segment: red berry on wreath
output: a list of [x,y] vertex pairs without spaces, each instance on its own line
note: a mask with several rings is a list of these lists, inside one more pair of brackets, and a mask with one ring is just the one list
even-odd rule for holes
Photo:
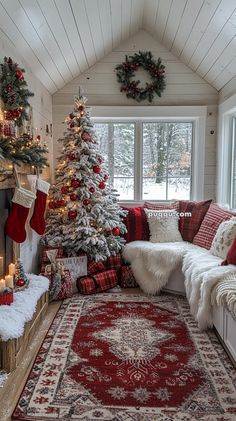
[[78,179],[72,179],[71,182],[71,187],[76,188],[80,186],[81,184],[80,180]]
[[83,202],[84,205],[87,206],[92,202],[88,199],[84,199]]
[[69,186],[62,186],[61,188],[61,192],[64,194],[68,194],[69,190]]
[[112,230],[112,234],[115,236],[119,236],[120,235],[120,231],[119,227],[114,227]]
[[72,113],[69,114],[70,119],[73,119],[74,118],[74,114]]
[[21,287],[25,285],[25,280],[20,278],[18,280],[17,278],[16,285],[20,287]]
[[68,217],[71,221],[72,220],[76,219],[77,215],[77,211],[75,210],[70,210],[68,213]]
[[93,193],[95,192],[95,189],[92,185],[89,189],[90,192]]
[[99,185],[100,190],[101,189],[105,189],[106,186],[104,182],[100,182]]
[[12,112],[12,116],[17,119],[20,117],[20,111],[16,109],[17,110],[13,110]]
[[70,128],[74,128],[75,124],[74,126],[74,123],[70,123]]
[[76,201],[77,197],[77,194],[74,193],[70,195],[70,200],[75,201]]
[[93,172],[99,174],[101,171],[101,167],[97,165],[96,165],[94,166],[93,167]]

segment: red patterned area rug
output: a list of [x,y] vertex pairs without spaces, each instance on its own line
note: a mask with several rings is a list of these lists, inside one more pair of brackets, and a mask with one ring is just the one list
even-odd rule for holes
[[236,419],[236,378],[235,371],[213,332],[201,333],[189,313],[189,308],[185,298],[167,295],[152,297],[114,293],[87,297],[75,296],[63,303],[41,347],[13,415],[13,419],[36,421],[82,421],[108,420],[117,421],[169,421],[186,420],[227,421]]

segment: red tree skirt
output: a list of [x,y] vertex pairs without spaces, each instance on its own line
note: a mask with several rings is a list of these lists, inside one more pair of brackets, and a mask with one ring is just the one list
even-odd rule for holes
[[23,420],[90,420],[133,420],[137,421],[182,420],[231,420],[236,412],[236,392],[233,384],[235,371],[213,333],[200,333],[195,322],[191,318],[186,300],[180,297],[162,296],[154,298],[113,293],[94,296],[90,298],[77,296],[63,303],[40,350],[12,418]]

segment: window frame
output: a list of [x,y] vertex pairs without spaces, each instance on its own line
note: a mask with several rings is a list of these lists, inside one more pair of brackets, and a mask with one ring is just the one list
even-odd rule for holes
[[[133,107],[127,106],[109,106],[93,106],[92,121],[95,123],[122,123],[129,122],[135,124],[134,167],[134,200],[125,201],[120,200],[121,203],[134,204],[141,204],[146,200],[142,200],[142,185],[143,181],[142,164],[142,124],[148,122],[191,122],[193,125],[193,134],[191,154],[191,177],[190,200],[202,200],[204,196],[205,153],[205,131],[207,107],[205,106],[140,106]],[[159,202],[156,200],[146,199],[155,202]],[[163,200],[160,202],[168,202],[168,200]]]

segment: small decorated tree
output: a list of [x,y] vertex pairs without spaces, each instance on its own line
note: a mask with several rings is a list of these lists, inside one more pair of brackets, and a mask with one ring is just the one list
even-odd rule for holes
[[74,109],[66,119],[68,127],[64,135],[62,153],[58,160],[58,167],[56,173],[56,184],[52,187],[49,200],[46,231],[44,242],[49,245],[60,245],[66,248],[69,255],[77,254],[79,252],[86,252],[89,258],[97,261],[106,259],[111,255],[117,254],[122,248],[125,240],[120,236],[126,232],[126,228],[122,221],[126,213],[118,206],[116,197],[109,186],[107,173],[103,164],[103,157],[96,150],[96,138],[90,118],[90,111],[86,105],[86,98],[81,96],[75,99]]
[[23,265],[20,259],[17,259],[15,266],[15,279],[14,281],[15,285],[15,289],[18,290],[23,289],[28,286],[29,282],[29,281],[24,271]]

